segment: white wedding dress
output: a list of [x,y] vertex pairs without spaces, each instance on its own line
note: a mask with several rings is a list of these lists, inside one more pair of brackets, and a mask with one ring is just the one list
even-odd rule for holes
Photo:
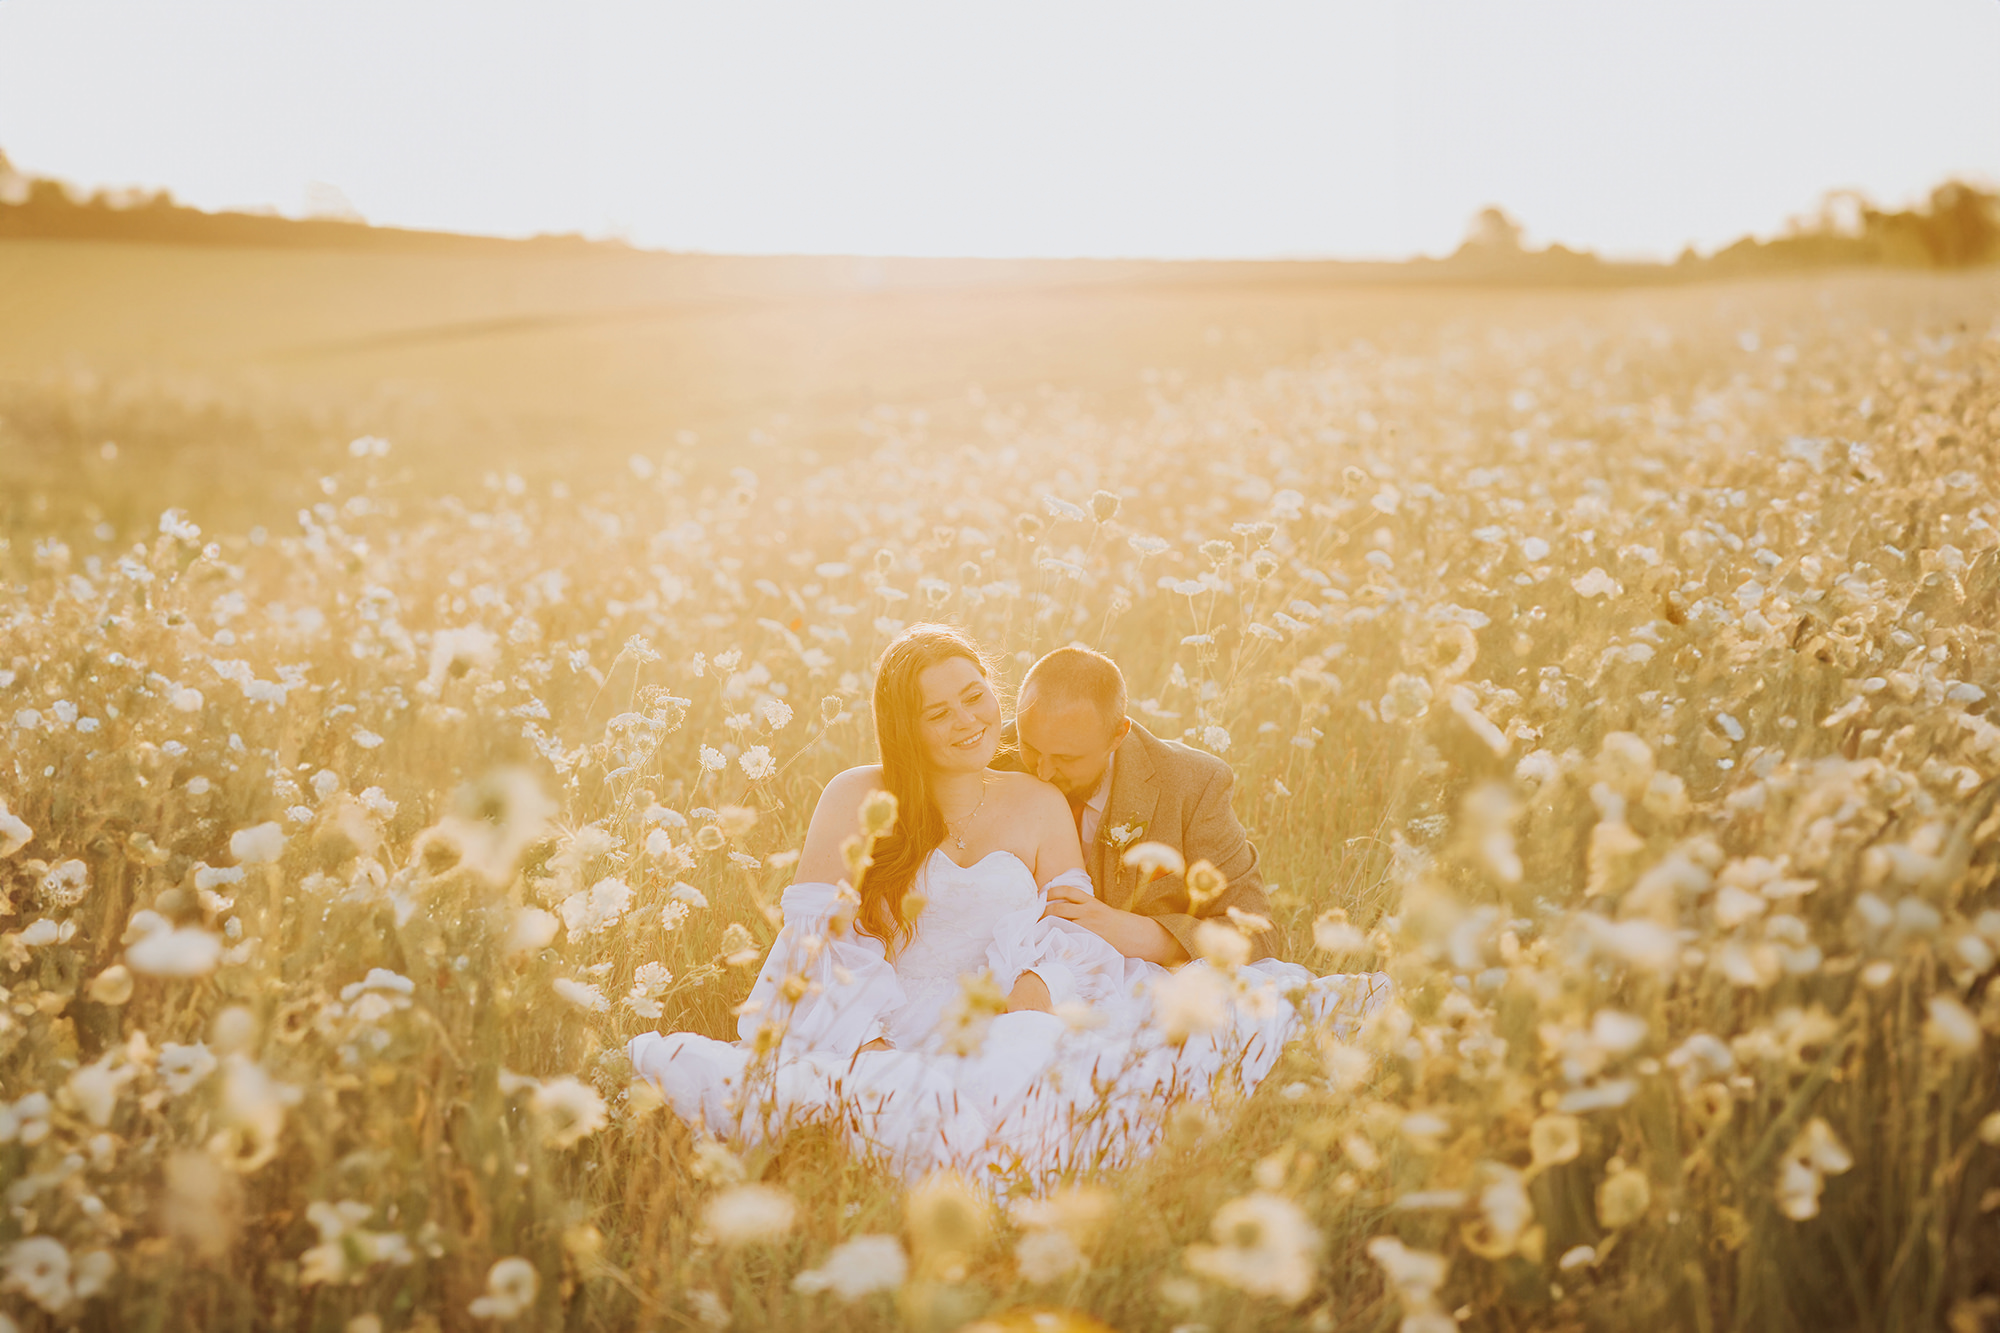
[[[686,1033],[642,1034],[626,1047],[635,1070],[660,1088],[677,1114],[701,1130],[741,1141],[759,1141],[809,1119],[839,1123],[854,1149],[913,1180],[944,1166],[988,1182],[1126,1162],[1151,1150],[1175,1101],[1207,1098],[1218,1076],[1234,1075],[1246,1092],[1266,1076],[1304,1011],[1346,1036],[1388,996],[1383,975],[1314,976],[1302,967],[1269,960],[1231,969],[1196,960],[1174,970],[1124,957],[1095,934],[1066,920],[1040,917],[1046,899],[1028,867],[1011,852],[997,851],[966,868],[934,851],[912,889],[925,897],[910,942],[890,961],[881,942],[860,931],[832,929],[842,895],[832,884],[797,882],[782,897],[783,926],[739,1019],[737,1043]],[[1045,980],[1057,1013],[999,1013],[965,999],[983,969],[1003,996],[1030,970]],[[1051,881],[1090,887],[1081,869]],[[894,1049],[859,1051],[875,1037],[885,1037]]]

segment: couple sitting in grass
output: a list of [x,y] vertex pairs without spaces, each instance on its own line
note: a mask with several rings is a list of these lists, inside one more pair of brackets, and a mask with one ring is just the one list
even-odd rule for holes
[[1382,976],[1319,976],[1275,959],[1255,851],[1228,804],[1233,774],[1219,758],[1152,735],[1125,716],[1125,686],[1115,662],[1082,648],[1060,648],[1034,664],[1020,688],[1018,718],[1005,727],[985,654],[957,628],[915,624],[887,647],[878,666],[872,704],[881,762],[838,774],[818,801],[776,939],[729,1044],[688,1033],[641,1035],[628,1044],[633,1063],[685,1120],[714,1133],[755,1140],[811,1118],[839,1122],[856,1148],[913,1177],[947,1166],[987,1179],[1117,1164],[1149,1150],[1175,1101],[1204,1098],[1224,1075],[1246,1090],[1263,1078],[1305,1015],[1349,1032],[1388,992]]

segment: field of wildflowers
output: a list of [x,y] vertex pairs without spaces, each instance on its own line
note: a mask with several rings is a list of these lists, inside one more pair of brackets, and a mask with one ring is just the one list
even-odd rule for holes
[[[1642,303],[1501,329],[1446,326],[1419,351],[1364,342],[1198,393],[1160,385],[1136,417],[996,410],[969,436],[884,407],[855,460],[746,469],[670,451],[535,479],[497,472],[446,495],[397,483],[395,443],[359,437],[334,471],[288,477],[297,520],[274,529],[173,509],[139,543],[13,526],[0,542],[0,1329],[1033,1328],[1931,1329],[2000,1327],[2000,715],[2000,282],[1903,276],[1843,287],[1721,287],[1664,321]],[[907,1192],[811,1125],[751,1153],[694,1138],[624,1066],[622,1041],[642,1029],[731,1032],[821,782],[872,752],[867,673],[883,641],[913,619],[954,619],[1022,665],[1072,639],[1121,661],[1142,723],[1227,757],[1292,956],[1320,971],[1386,969],[1399,996],[1355,1041],[1301,1040],[1259,1089],[1184,1108],[1143,1166],[1036,1190],[936,1179]]]

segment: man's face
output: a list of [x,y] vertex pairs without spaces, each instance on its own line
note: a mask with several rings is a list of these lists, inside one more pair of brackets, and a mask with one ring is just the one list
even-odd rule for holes
[[1096,706],[1090,701],[1043,697],[1038,690],[1023,694],[1017,715],[1017,735],[1024,769],[1061,790],[1066,796],[1079,801],[1087,798],[1102,778],[1110,758],[1131,728],[1129,719],[1121,718],[1115,727],[1108,726]]

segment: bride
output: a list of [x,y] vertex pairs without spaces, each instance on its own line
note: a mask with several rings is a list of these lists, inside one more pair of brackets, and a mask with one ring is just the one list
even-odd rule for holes
[[1303,968],[1270,960],[1242,966],[1197,959],[1175,971],[1125,956],[1083,926],[1043,914],[1048,890],[1059,883],[1090,892],[1075,824],[1062,794],[1030,775],[988,768],[1000,741],[1002,716],[980,649],[957,628],[919,624],[906,629],[882,654],[872,702],[882,763],[846,770],[828,783],[813,813],[794,884],[782,896],[782,927],[738,1020],[740,1040],[729,1044],[689,1033],[638,1035],[626,1048],[636,1072],[656,1083],[681,1118],[706,1131],[755,1141],[811,1118],[840,1123],[854,1148],[913,1178],[946,1166],[982,1179],[1117,1164],[1149,1150],[1175,1101],[1207,1096],[1218,1077],[1233,1076],[1246,1091],[1267,1073],[1304,1011],[1350,1029],[1387,995],[1387,979],[1364,976],[1315,978]]

